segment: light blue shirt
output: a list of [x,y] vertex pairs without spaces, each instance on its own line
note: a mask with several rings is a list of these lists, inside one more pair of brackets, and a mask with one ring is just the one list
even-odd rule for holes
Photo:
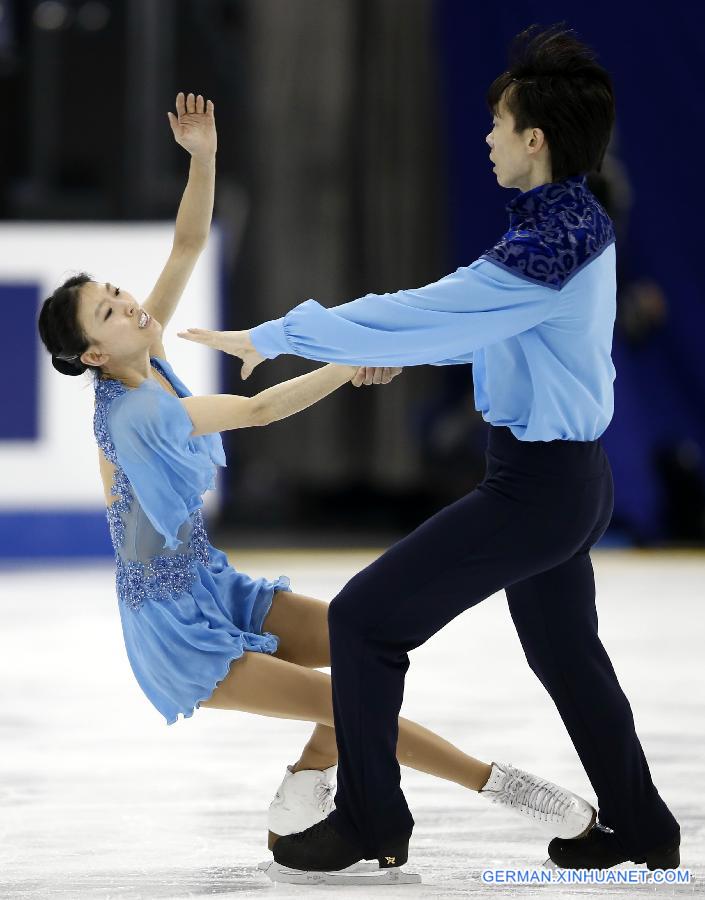
[[616,295],[615,248],[604,211],[599,208],[607,229],[598,241],[581,221],[582,230],[562,228],[555,237],[556,218],[578,197],[583,209],[594,214],[597,202],[586,189],[584,179],[573,179],[520,194],[509,206],[513,229],[484,257],[425,287],[379,295],[371,294],[328,310],[310,298],[284,316],[249,331],[256,350],[269,359],[281,354],[293,354],[317,361],[372,366],[438,365],[472,363],[476,408],[491,425],[509,427],[516,438],[527,441],[594,440],[602,434],[612,418],[615,371],[611,357]]

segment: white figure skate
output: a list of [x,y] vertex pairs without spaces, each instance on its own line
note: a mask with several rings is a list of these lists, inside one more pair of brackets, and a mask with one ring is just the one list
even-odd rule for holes
[[287,771],[270,805],[268,815],[268,849],[272,849],[279,836],[301,832],[327,817],[334,808],[335,785],[333,780],[337,765],[324,770],[301,770],[294,773],[291,766],[287,766]]
[[521,815],[544,826],[554,837],[571,838],[580,837],[592,827],[596,819],[596,811],[586,800],[559,786],[508,764],[498,764],[493,762],[490,776],[487,783],[480,792],[481,797],[515,811]]

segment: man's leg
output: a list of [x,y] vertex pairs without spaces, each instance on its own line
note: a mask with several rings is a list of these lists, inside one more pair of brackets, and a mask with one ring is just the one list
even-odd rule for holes
[[589,552],[584,551],[554,568],[506,588],[509,608],[529,664],[554,701],[598,798],[600,822],[614,831],[631,859],[643,858],[647,851],[668,841],[678,830],[678,824],[653,785],[648,766],[635,730],[631,707],[620,686],[609,658],[599,638],[593,570]]
[[[398,737],[397,720],[403,697],[404,679],[409,663],[407,654],[462,612],[508,584],[555,565],[575,552],[594,523],[594,508],[588,494],[563,515],[546,516],[544,506],[518,503],[510,494],[492,490],[484,483],[464,498],[439,512],[353,578],[330,604],[329,613],[334,718],[339,752],[338,791],[330,822],[340,833],[366,848],[370,857],[384,852],[385,841],[410,834],[414,823],[400,787],[400,773],[395,752]],[[560,485],[554,491],[562,496]]]

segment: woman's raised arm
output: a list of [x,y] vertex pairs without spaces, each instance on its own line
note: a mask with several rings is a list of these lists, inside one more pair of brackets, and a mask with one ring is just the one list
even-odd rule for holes
[[213,102],[191,93],[186,97],[181,91],[176,98],[176,115],[171,112],[167,113],[175,141],[190,153],[191,159],[188,181],[177,213],[172,250],[163,270],[144,305],[147,312],[160,322],[163,329],[171,318],[196,263],[207,241],[210,229],[214,201],[215,163],[217,140]]

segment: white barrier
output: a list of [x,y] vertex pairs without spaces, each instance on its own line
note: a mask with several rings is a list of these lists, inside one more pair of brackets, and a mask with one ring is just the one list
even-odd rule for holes
[[[40,346],[35,388],[39,407],[39,433],[36,440],[0,440],[0,513],[5,517],[14,512],[93,513],[104,510],[104,499],[98,467],[98,454],[92,430],[94,398],[89,374],[71,379],[56,372],[35,330],[35,339]],[[173,223],[60,223],[42,224],[18,223],[0,225],[0,282],[23,282],[37,285],[41,303],[66,278],[82,270],[99,280],[123,287],[140,301],[145,300],[169,255],[173,236]],[[219,354],[175,337],[177,331],[189,326],[212,328],[220,327],[219,267],[220,237],[215,227],[208,245],[198,263],[164,336],[165,353],[174,370],[194,394],[219,392]],[[12,416],[17,407],[12,385],[4,384],[3,415]],[[206,494],[206,509],[213,509],[217,503],[215,491]]]

